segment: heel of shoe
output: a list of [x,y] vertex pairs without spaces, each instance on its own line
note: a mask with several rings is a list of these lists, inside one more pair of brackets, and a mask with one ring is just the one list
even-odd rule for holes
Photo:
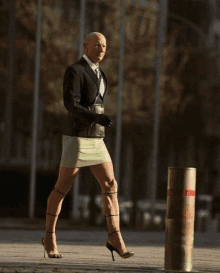
[[113,261],[115,261],[113,253],[113,250],[111,250],[112,258]]
[[113,251],[114,249],[112,245],[107,242],[106,245],[106,246],[110,251],[112,256],[112,260],[115,261],[114,254],[113,256]]
[[[42,238],[42,244],[44,248],[44,238]],[[45,247],[44,249],[44,259],[45,257]]]

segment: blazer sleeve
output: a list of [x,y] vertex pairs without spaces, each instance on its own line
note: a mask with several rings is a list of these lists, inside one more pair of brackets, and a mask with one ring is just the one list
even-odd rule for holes
[[64,105],[66,109],[76,117],[82,121],[87,126],[91,126],[91,127],[95,124],[96,118],[99,115],[91,111],[80,105],[81,98],[82,78],[80,71],[72,67],[68,67],[66,71],[64,76],[63,89],[63,95]]

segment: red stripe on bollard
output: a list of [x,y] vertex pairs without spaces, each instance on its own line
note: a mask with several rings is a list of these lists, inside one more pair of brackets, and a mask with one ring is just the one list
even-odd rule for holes
[[167,196],[196,196],[196,191],[194,190],[186,190],[172,189],[168,189],[167,192]]
[[166,223],[166,230],[165,253],[165,270],[175,270],[185,272],[190,272],[192,269],[192,253],[194,237],[194,229],[195,207],[195,199],[196,191],[195,193],[196,170],[195,168],[168,168],[167,202]]

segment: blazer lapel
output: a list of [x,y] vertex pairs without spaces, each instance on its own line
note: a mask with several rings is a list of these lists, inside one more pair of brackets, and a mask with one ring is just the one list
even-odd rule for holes
[[[82,57],[79,61],[81,64],[85,66],[85,69],[86,71],[94,81],[97,86],[97,88],[99,88],[99,82],[97,77],[95,73],[85,59]],[[107,79],[102,69],[99,67],[100,70],[103,76],[105,83],[106,86],[105,91],[103,96],[104,97],[100,96],[104,101],[105,94],[106,96],[107,86]],[[99,90],[98,89],[97,94],[98,94]]]
[[98,79],[95,73],[85,59],[82,57],[80,60],[80,61],[85,67],[86,72],[87,72],[94,81],[98,88],[99,86],[99,84]]
[[98,88],[99,86],[99,84],[98,79],[95,73],[91,68],[89,65],[89,63],[86,67],[86,70],[87,72],[91,77],[94,81],[96,84]]

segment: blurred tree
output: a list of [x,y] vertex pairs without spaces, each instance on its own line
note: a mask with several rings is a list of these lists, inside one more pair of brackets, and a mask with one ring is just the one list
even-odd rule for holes
[[[157,25],[157,1],[151,0],[147,8],[138,5],[132,6],[130,1],[126,1],[126,24],[125,70],[123,100],[123,119],[126,121],[133,121],[137,119],[145,122],[152,123],[153,113],[155,64],[156,56],[156,47],[157,37],[156,33]],[[62,85],[63,75],[66,67],[77,60],[77,49],[73,44],[78,42],[79,29],[78,24],[78,20],[65,18],[57,12],[57,8],[58,2],[50,1],[43,2],[42,33],[41,72],[40,96],[44,104],[44,108],[47,113],[52,113],[56,116],[66,114],[66,110],[63,106],[62,97]],[[15,103],[19,105],[16,101],[23,97],[22,105],[23,109],[30,111],[32,101],[34,66],[36,12],[36,1],[24,0],[16,0],[16,12],[18,33],[16,38],[17,60],[15,84],[16,88]],[[116,95],[118,83],[118,59],[120,39],[119,35],[120,21],[120,0],[115,0],[110,3],[107,1],[100,1],[100,7],[104,11],[98,15],[101,22],[97,31],[101,31],[107,36],[108,48],[107,54],[102,64],[108,76],[109,82],[109,102],[106,106],[106,112],[112,115],[116,115]],[[171,33],[166,47],[163,53],[163,66],[162,91],[170,77],[175,88],[175,93],[179,97],[179,90],[182,85],[178,77],[179,74],[173,75],[166,75],[167,68],[176,62],[175,46],[176,30]],[[169,108],[168,101],[174,109],[177,104],[177,99],[167,90],[168,94],[164,95],[164,91],[162,92],[161,99],[162,104],[167,106],[161,108],[161,116],[165,116]],[[187,51],[178,68],[180,72],[186,64]],[[79,10],[78,1],[75,5],[71,4],[71,9]],[[6,34],[2,28],[1,42],[5,40]],[[4,52],[7,48],[2,47]],[[66,12],[67,7],[63,6]],[[97,8],[97,3],[93,8]]]
[[[200,157],[200,149],[205,150],[204,155],[208,152],[205,142],[206,135],[219,135],[220,131],[219,122],[219,92],[220,84],[218,75],[220,66],[219,58],[215,54],[211,55],[209,49],[205,49],[201,33],[207,34],[210,22],[210,17],[209,13],[202,15],[207,8],[203,5],[197,21],[192,15],[192,11],[181,1],[184,6],[184,14],[181,13],[181,6],[177,9],[172,10],[169,19],[169,32],[163,54],[160,106],[161,126],[161,146],[166,146],[166,154],[172,143],[175,154],[175,166],[185,164],[189,155],[195,159],[193,164],[204,165],[205,160]],[[156,49],[157,39],[157,0],[141,1],[130,1],[126,0],[126,40],[124,66],[123,119],[124,123],[140,123],[147,136],[146,127],[153,124]],[[63,106],[62,97],[62,87],[63,75],[67,66],[78,60],[79,16],[80,1],[69,1],[51,0],[43,1],[42,38],[40,98],[44,107],[44,135],[60,133],[65,125],[66,110]],[[16,0],[16,18],[17,22],[16,45],[15,89],[13,110],[15,119],[16,129],[24,131],[24,127],[31,129],[31,120],[33,96],[36,13],[36,1],[30,0]],[[101,65],[107,74],[109,86],[108,93],[108,102],[106,106],[106,113],[114,116],[116,112],[116,101],[118,85],[118,63],[120,39],[120,0],[102,0],[87,4],[90,8],[86,9],[87,15],[86,34],[91,31],[98,31],[103,32],[107,39],[107,54]],[[0,58],[1,100],[4,106],[6,100],[6,72],[8,68],[7,52],[9,47],[7,28],[8,28],[9,2],[1,2],[0,19],[1,24],[0,33]],[[0,117],[3,122],[4,110],[0,107]],[[149,147],[152,143],[148,142],[144,144]],[[188,143],[196,148],[190,149]],[[93,15],[93,8],[96,15],[95,19]],[[193,3],[187,0],[187,5]],[[143,139],[142,133],[138,138]]]

